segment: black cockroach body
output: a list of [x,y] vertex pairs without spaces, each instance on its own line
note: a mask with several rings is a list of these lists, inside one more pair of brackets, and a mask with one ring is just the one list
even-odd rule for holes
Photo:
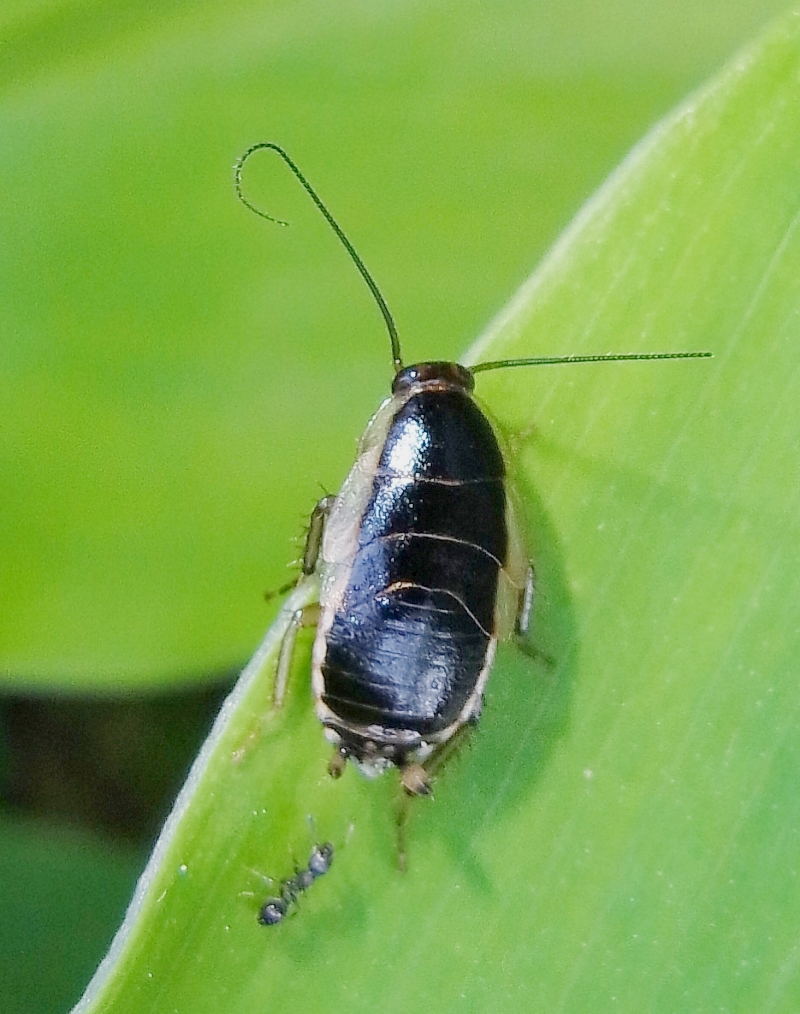
[[318,716],[337,751],[336,772],[348,756],[370,777],[391,764],[400,767],[407,791],[424,792],[428,783],[421,763],[466,725],[477,720],[498,640],[527,630],[532,598],[532,570],[525,556],[501,452],[494,430],[472,395],[473,379],[470,371],[454,363],[438,362],[412,365],[396,374],[392,394],[368,425],[354,465],[338,496],[324,502],[325,526],[317,565],[321,583],[319,617],[312,657],[312,684]]
[[279,895],[268,899],[264,903],[259,911],[258,920],[262,925],[274,925],[283,921],[293,905],[297,903],[299,897],[320,877],[327,873],[333,861],[334,849],[330,841],[313,847],[308,864],[305,868],[296,870],[294,875],[282,882]]
[[396,765],[409,795],[430,790],[426,767],[460,731],[478,719],[498,640],[527,634],[533,600],[533,569],[525,552],[502,453],[494,429],[473,396],[474,374],[485,370],[524,365],[709,357],[711,353],[693,352],[527,358],[485,363],[470,368],[451,362],[425,362],[404,368],[395,323],[377,286],[352,245],[291,158],[277,144],[260,142],[247,150],[234,167],[237,196],[256,214],[285,225],[252,205],[241,193],[241,170],[254,151],[270,148],[285,161],[344,245],[375,298],[390,334],[395,374],[391,393],[366,428],[354,465],[338,495],[321,500],[311,518],[300,580],[319,580],[319,605],[294,612],[281,646],[274,695],[276,707],[282,704],[297,630],[316,621],[311,680],[317,714],[336,752],[328,770],[338,776],[349,758],[369,777]]

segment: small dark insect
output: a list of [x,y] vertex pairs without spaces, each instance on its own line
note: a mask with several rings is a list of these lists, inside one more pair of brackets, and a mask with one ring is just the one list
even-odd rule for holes
[[[275,143],[254,144],[235,164],[235,187],[242,202],[258,215],[279,223],[244,199],[240,177],[247,158],[262,148],[275,152],[290,168],[345,247],[375,298],[389,333],[395,374],[391,394],[370,422],[360,444],[357,459],[339,494],[322,499],[312,514],[299,582],[318,582],[318,604],[295,610],[281,645],[274,692],[275,707],[282,706],[297,632],[302,626],[316,624],[311,677],[316,713],[336,751],[328,771],[338,777],[350,758],[365,775],[374,777],[390,765],[400,768],[402,784],[409,796],[429,793],[431,772],[464,730],[477,723],[498,640],[527,636],[534,595],[534,571],[524,544],[501,448],[491,424],[473,395],[475,373],[494,369],[534,365],[707,358],[710,352],[649,353],[523,358],[467,366],[434,360],[404,367],[395,323],[377,285],[346,236],[288,154]],[[280,920],[286,905],[285,892],[261,911]]]
[[259,911],[258,920],[262,925],[274,925],[283,921],[291,907],[296,904],[299,897],[320,877],[327,873],[333,861],[334,847],[329,841],[321,845],[315,845],[311,853],[308,864],[304,869],[298,869],[293,876],[287,879],[281,884],[279,896],[267,899]]

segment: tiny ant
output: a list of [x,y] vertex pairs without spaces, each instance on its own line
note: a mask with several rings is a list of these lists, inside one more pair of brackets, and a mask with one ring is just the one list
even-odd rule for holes
[[293,876],[282,882],[279,896],[267,899],[259,910],[258,921],[263,925],[274,925],[284,920],[291,906],[296,904],[299,897],[320,877],[327,873],[333,861],[334,849],[330,841],[313,847],[307,866],[303,869],[298,869]]

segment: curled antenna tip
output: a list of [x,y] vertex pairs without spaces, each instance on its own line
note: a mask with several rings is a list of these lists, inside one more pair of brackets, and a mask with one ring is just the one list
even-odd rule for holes
[[293,160],[283,148],[273,142],[259,142],[250,146],[237,161],[234,167],[234,185],[237,196],[248,209],[261,217],[280,225],[290,224],[269,215],[253,205],[243,195],[241,184],[243,166],[250,156],[257,151],[267,149],[275,152],[289,168],[323,216],[342,244],[367,285],[383,317],[390,338],[393,362],[397,371],[402,369],[399,338],[394,321],[385,300],[371,275],[353,246],[327,208]]

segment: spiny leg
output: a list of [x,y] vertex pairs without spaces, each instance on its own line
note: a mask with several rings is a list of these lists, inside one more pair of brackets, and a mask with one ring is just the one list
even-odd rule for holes
[[317,503],[311,515],[307,532],[302,562],[302,575],[308,576],[315,572],[321,547],[325,524],[335,502],[335,496],[327,495]]
[[398,866],[403,873],[407,867],[407,830],[411,813],[412,800],[416,797],[432,794],[432,780],[449,760],[462,746],[471,732],[472,724],[468,723],[463,725],[444,743],[439,746],[424,764],[414,762],[402,765],[401,774],[401,782],[402,792],[398,800],[396,818]]
[[439,746],[423,765],[429,785],[432,780],[461,748],[471,735],[473,728],[477,723],[478,715],[475,715],[470,721],[460,726],[447,741]]
[[535,594],[535,579],[533,567],[529,562],[526,574],[525,584],[519,595],[517,614],[515,624],[515,632],[518,638],[524,638],[529,630]]
[[518,648],[529,657],[535,660],[544,662],[549,668],[553,668],[555,664],[553,658],[532,644],[528,638],[535,595],[535,577],[532,565],[529,564],[526,575],[525,585],[519,594],[519,600],[514,632],[514,638]]
[[301,573],[298,578],[290,580],[278,588],[265,591],[263,595],[265,601],[270,601],[274,598],[286,594],[299,584],[303,577],[312,575],[315,571],[321,545],[325,522],[333,504],[335,497],[328,495],[319,501],[312,512],[306,534],[303,556],[301,561]]
[[407,830],[410,814],[410,806],[411,798],[406,792],[402,792],[398,800],[396,812],[397,858],[397,863],[399,871],[404,873],[407,868]]
[[[311,604],[294,612],[281,642],[273,694],[273,707],[279,710],[283,704],[298,632],[301,628],[316,625],[319,618],[319,604]],[[326,520],[334,504],[335,496],[326,496],[317,503],[310,518],[302,562],[302,570],[300,581],[314,573],[318,562]]]
[[337,779],[343,775],[346,769],[347,761],[347,754],[345,750],[337,746],[334,751],[328,766],[328,773],[332,778]]
[[281,642],[273,693],[273,707],[277,710],[282,707],[288,682],[297,635],[300,629],[311,626],[315,626],[319,618],[320,609],[316,602],[294,612]]

